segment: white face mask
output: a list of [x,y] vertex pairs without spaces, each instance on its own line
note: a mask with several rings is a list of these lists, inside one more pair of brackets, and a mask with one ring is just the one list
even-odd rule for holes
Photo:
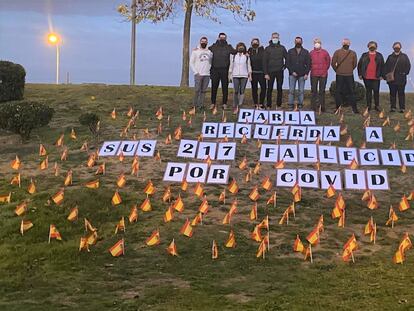
[[320,49],[321,48],[321,44],[319,43],[315,43],[314,46],[316,49]]
[[272,42],[273,44],[277,44],[279,41],[279,39],[277,38],[272,38]]

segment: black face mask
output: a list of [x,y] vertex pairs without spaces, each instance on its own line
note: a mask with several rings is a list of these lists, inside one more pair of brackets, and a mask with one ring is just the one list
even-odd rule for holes
[[376,50],[376,47],[369,47],[369,51],[373,52],[374,51]]
[[299,48],[298,49],[302,47],[302,44],[300,43],[295,43],[295,48]]
[[239,48],[238,51],[240,53],[244,53],[245,51],[245,49],[243,48]]
[[394,52],[397,53],[398,53],[402,50],[399,48],[394,48]]
[[221,44],[225,44],[226,43],[226,39],[224,39],[220,38],[219,41]]
[[343,49],[348,50],[349,50],[349,47],[351,46],[347,45],[343,45]]
[[259,44],[255,43],[256,44],[252,44],[252,47],[256,49],[259,47]]
[[203,47],[203,49],[207,47],[207,43],[201,43],[200,45],[202,49]]

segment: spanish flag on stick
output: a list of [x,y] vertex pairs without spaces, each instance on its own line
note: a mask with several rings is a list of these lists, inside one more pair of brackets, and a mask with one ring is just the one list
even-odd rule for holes
[[113,257],[118,257],[125,254],[124,239],[121,239],[110,248],[109,251]]
[[20,228],[20,232],[23,237],[24,233],[25,232],[32,228],[33,227],[33,223],[29,220],[22,220],[21,223]]
[[151,246],[158,245],[160,242],[160,236],[159,229],[158,229],[154,231],[153,232],[149,238],[147,238],[146,243],[146,245]]
[[51,239],[62,240],[61,236],[59,232],[55,226],[56,225],[51,224],[50,227],[49,232],[49,236],[48,243],[50,243]]
[[167,253],[173,256],[178,256],[178,254],[176,244],[174,239],[173,239],[169,246],[168,246],[166,250],[167,250]]

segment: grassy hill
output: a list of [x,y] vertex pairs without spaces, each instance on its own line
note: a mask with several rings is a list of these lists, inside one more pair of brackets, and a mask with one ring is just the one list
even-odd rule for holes
[[[347,209],[346,226],[340,229],[330,215],[336,199],[326,199],[324,191],[303,189],[302,200],[296,207],[296,219],[279,226],[278,221],[292,200],[290,189],[277,189],[277,208],[265,206],[270,194],[260,189],[261,197],[258,202],[258,221],[249,221],[250,208],[253,204],[248,197],[250,190],[268,175],[274,180],[275,171],[272,165],[263,163],[261,172],[248,183],[243,182],[246,172],[236,166],[245,155],[249,161],[249,167],[253,168],[260,156],[255,141],[237,145],[236,160],[232,165],[231,176],[236,178],[241,188],[238,195],[239,208],[230,225],[223,225],[222,220],[235,196],[230,195],[224,206],[217,199],[224,186],[206,186],[205,191],[211,207],[202,224],[196,226],[192,239],[181,235],[179,231],[185,220],[195,216],[201,201],[193,194],[192,185],[182,195],[186,209],[170,223],[164,223],[163,216],[169,204],[161,201],[165,187],[162,178],[167,161],[185,162],[177,157],[178,141],[166,146],[165,138],[181,124],[184,138],[195,139],[200,131],[203,117],[201,113],[193,117],[191,125],[182,120],[182,111],[188,112],[193,90],[170,87],[139,87],[92,85],[27,85],[25,98],[47,102],[57,112],[49,126],[34,131],[29,142],[21,144],[19,136],[0,131],[0,195],[12,191],[12,203],[0,205],[0,310],[308,310],[408,310],[414,307],[414,250],[407,251],[407,261],[402,265],[393,264],[392,257],[404,232],[413,233],[414,214],[412,209],[398,214],[400,218],[393,229],[385,226],[390,205],[397,207],[400,198],[414,189],[414,170],[410,167],[404,175],[398,167],[389,169],[390,191],[375,192],[380,208],[371,212],[361,200],[362,191],[344,191]],[[141,158],[138,177],[129,175],[132,159],[128,158],[121,164],[117,158],[99,159],[98,163],[106,162],[107,173],[100,177],[100,189],[86,189],[83,183],[95,179],[96,168],[87,168],[88,153],[79,150],[84,141],[89,141],[89,152],[95,151],[104,140],[118,140],[128,120],[126,114],[130,106],[139,111],[139,120],[129,133],[129,139],[134,135],[139,139],[145,137],[144,129],[148,128],[150,137],[158,140],[157,148],[161,156],[161,164],[152,158]],[[385,144],[367,144],[374,148],[388,148],[395,141],[397,148],[413,148],[413,142],[404,140],[408,130],[407,121],[401,113],[390,114],[391,127],[384,127]],[[313,249],[314,264],[303,260],[303,256],[292,251],[292,245],[298,233],[304,241],[322,213],[325,217],[325,227],[320,244]],[[140,204],[146,198],[143,189],[150,178],[158,190],[151,200],[153,211],[143,213],[140,209],[138,222],[126,225],[126,233],[114,234],[115,225],[123,215],[127,217],[133,204]],[[267,215],[270,219],[270,250],[265,260],[255,258],[258,244],[249,238],[253,227]],[[352,115],[347,107],[344,119],[356,147],[364,141],[363,115]],[[83,222],[85,216],[98,230],[99,239],[89,252],[78,252],[79,238],[85,234]],[[98,142],[93,140],[87,128],[80,125],[78,119],[83,112],[94,112],[101,116],[101,133]],[[33,221],[34,227],[22,236],[19,232],[21,218],[13,214],[16,205],[26,199],[30,200],[25,218]],[[353,233],[357,236],[359,248],[355,253],[356,264],[343,262],[341,258],[342,246]],[[66,187],[64,203],[58,206],[47,202],[62,186],[68,169],[73,169],[73,186]],[[122,171],[126,173],[127,183],[120,191],[124,203],[115,207],[111,205],[111,198],[116,188],[116,179]],[[16,174],[9,166],[17,153],[22,161],[22,188],[10,185],[10,179]],[[378,223],[377,244],[371,244],[362,231],[370,216]],[[334,106],[328,99],[329,112],[318,117],[318,125],[338,124],[338,116],[333,114]],[[125,238],[126,255],[115,259],[107,251],[121,237]],[[39,171],[39,143],[44,144],[49,153],[49,170]],[[145,246],[145,240],[156,227],[161,231],[161,245],[151,247]],[[53,145],[61,134],[65,134],[65,145],[70,149],[67,161],[59,161],[62,149]],[[48,242],[49,224],[55,224],[64,240]],[[235,231],[237,243],[236,249],[225,249],[224,244],[231,228]],[[160,105],[164,107],[163,132],[157,135],[158,122],[154,115]],[[174,237],[180,257],[169,256],[165,249]],[[73,223],[65,219],[73,206],[79,206],[79,220]],[[219,260],[211,260],[211,243],[214,238],[219,246]],[[29,195],[26,190],[31,177],[36,181],[37,193]],[[376,112],[371,114],[371,126],[381,126],[382,121]],[[387,115],[389,111],[387,94],[381,94],[381,103]],[[207,121],[222,120],[221,110],[216,116],[207,111]],[[409,94],[407,107],[414,110],[414,95]],[[180,185],[174,184],[171,189],[174,197],[178,196]],[[59,177],[54,175],[53,166],[56,161],[60,169]],[[71,128],[76,130],[77,140],[69,139]],[[402,125],[399,133],[392,130],[398,121]],[[117,120],[109,118],[114,107],[117,112]],[[322,169],[337,169],[337,165],[322,165]],[[313,167],[305,165],[290,164],[286,167]],[[236,120],[228,110],[227,120]],[[309,108],[309,99],[306,95],[305,108]],[[345,145],[347,134],[338,145]],[[165,119],[170,114],[170,125]]]

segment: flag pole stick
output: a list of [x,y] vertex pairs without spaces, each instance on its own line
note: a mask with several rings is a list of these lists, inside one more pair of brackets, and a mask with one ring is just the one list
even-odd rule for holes
[[313,263],[313,259],[312,248],[312,244],[309,245],[310,253],[310,257],[311,263]]

